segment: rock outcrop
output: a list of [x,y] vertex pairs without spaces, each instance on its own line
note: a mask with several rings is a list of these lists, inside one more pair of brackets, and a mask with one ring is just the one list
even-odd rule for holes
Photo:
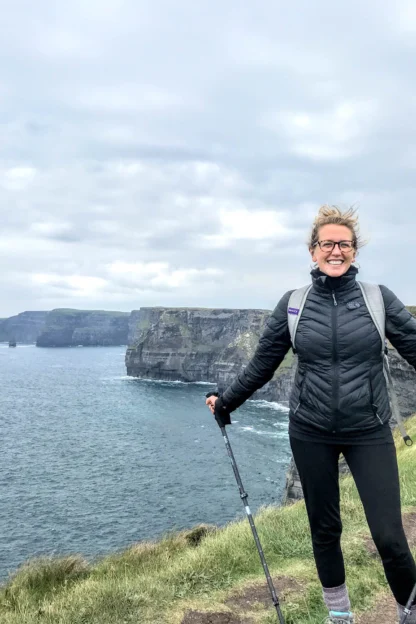
[[[219,391],[225,388],[237,374],[241,372],[253,354],[270,312],[265,310],[250,310],[186,308],[143,308],[132,312],[130,324],[130,339],[133,344],[127,348],[126,361],[127,374],[136,377],[164,380],[197,381],[209,381],[218,386]],[[271,381],[253,397],[269,400],[287,401],[293,377],[292,355],[288,354],[286,359]]]
[[103,346],[126,345],[128,339],[129,321],[130,313],[121,312],[66,309],[57,309],[50,312],[47,316],[44,328],[38,337],[36,343],[38,347],[60,347],[83,346]]
[[17,343],[30,344],[35,343],[45,324],[48,313],[47,311],[26,311],[14,316],[0,320],[0,342],[16,341]]

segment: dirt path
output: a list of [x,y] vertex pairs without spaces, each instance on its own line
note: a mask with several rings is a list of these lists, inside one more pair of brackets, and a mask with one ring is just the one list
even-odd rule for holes
[[[357,624],[396,624],[398,619],[395,600],[390,594],[381,597],[374,609],[357,617]],[[405,531],[410,547],[413,548],[416,546],[416,511],[403,515],[403,523]],[[374,556],[379,557],[373,542],[369,539],[367,542],[367,547]]]
[[[261,584],[254,584],[246,586],[243,591],[234,593],[225,601],[224,605],[230,610],[226,612],[210,612],[188,611],[182,621],[182,624],[253,624],[254,620],[251,614],[258,612],[259,608],[269,608],[272,603],[271,598],[267,584],[265,582]],[[294,579],[287,577],[280,576],[273,578],[273,582],[280,600],[283,604],[285,599],[289,593],[301,592],[301,585]]]
[[[228,612],[210,612],[188,611],[182,620],[182,624],[254,624],[252,614],[262,606],[266,608],[270,607],[271,600],[267,585],[264,583],[260,585],[249,585],[241,592],[233,594],[225,601],[224,606],[228,608]],[[356,624],[396,624],[398,618],[394,599],[389,593],[380,597],[375,607],[370,611],[356,617]],[[302,592],[302,587],[296,580],[289,577],[275,577],[273,581],[282,604],[287,596],[291,593]],[[404,515],[403,520],[406,535],[412,548],[416,547],[416,511]],[[379,557],[371,538],[366,540],[367,547],[374,557]]]

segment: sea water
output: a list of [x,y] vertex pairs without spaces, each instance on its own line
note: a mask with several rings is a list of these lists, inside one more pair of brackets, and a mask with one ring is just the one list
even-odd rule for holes
[[[150,381],[126,377],[124,363],[125,347],[41,349],[31,345],[13,348],[0,344],[0,427],[0,582],[25,561],[36,556],[80,553],[90,559],[125,548],[138,541],[156,539],[167,532],[191,527],[198,523],[222,525],[245,514],[220,430],[205,404],[205,393],[216,388],[212,384]],[[263,506],[281,502],[290,455],[288,439],[287,407],[263,401],[248,401],[232,415],[233,425],[227,429],[252,512]]]

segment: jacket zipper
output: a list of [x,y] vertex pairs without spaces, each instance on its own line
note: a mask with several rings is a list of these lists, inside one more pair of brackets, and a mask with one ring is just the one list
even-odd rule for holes
[[382,426],[384,424],[382,420],[377,412],[375,412],[375,415],[379,421]]
[[305,377],[305,372],[301,382],[300,387],[298,403],[293,413],[295,415],[297,412],[300,406],[301,406],[302,398],[303,385],[305,380],[304,375]]
[[332,311],[332,354],[333,372],[332,383],[333,383],[332,390],[332,413],[333,415],[331,425],[331,429],[332,433],[336,433],[336,410],[338,409],[339,395],[339,374],[338,370],[339,368],[337,342],[337,310],[338,304],[334,291],[332,291],[332,295],[334,304]]

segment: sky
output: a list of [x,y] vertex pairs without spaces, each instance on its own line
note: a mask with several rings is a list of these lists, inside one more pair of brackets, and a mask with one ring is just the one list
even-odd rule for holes
[[411,0],[381,3],[374,0],[339,2],[324,0],[287,2],[258,0],[244,8],[241,0],[73,0],[69,2],[16,0],[3,6],[0,27],[0,317],[7,317],[26,310],[49,310],[63,307],[130,311],[145,306],[183,306],[273,309],[284,292],[310,282],[311,259],[306,245],[315,214],[323,203],[358,207],[363,238],[368,242],[358,256],[361,279],[387,285],[407,305],[416,305],[415,257],[416,229],[416,4]]

